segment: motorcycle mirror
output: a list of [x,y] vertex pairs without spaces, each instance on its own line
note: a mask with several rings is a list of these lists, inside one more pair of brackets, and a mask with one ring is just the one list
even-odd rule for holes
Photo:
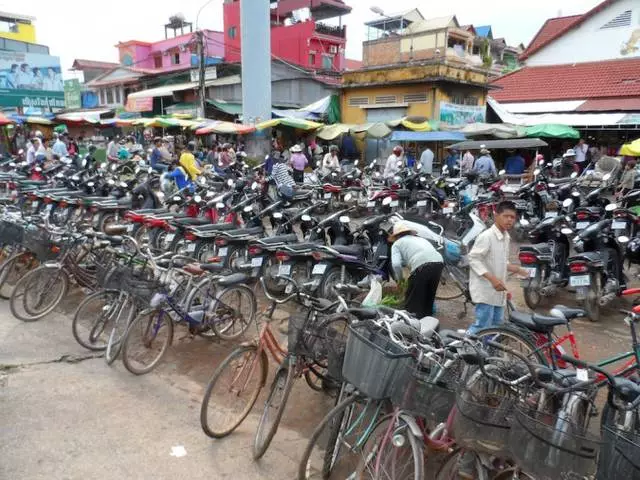
[[422,183],[426,182],[426,177],[423,176],[419,178],[420,182],[424,182]]
[[217,202],[219,203],[216,203],[216,208],[219,209],[223,209],[225,206],[225,204],[221,202]]
[[562,206],[565,208],[569,208],[573,204],[573,200],[569,198],[568,198],[563,201]]
[[603,176],[603,180],[606,181],[610,180],[611,176],[611,173],[608,173]]
[[128,186],[126,182],[122,181],[123,182],[120,182],[119,186],[123,188],[126,188]]
[[345,216],[347,215],[343,216],[340,216],[339,221],[344,224],[346,224],[350,222],[350,220],[349,216]]
[[382,205],[387,206],[390,204],[391,204],[392,200],[390,196],[385,198],[384,198],[382,202]]
[[85,168],[87,164],[87,159],[83,159],[81,163],[82,167]]
[[379,178],[381,176],[380,172],[375,172],[374,176],[377,178]]
[[179,196],[175,196],[172,198],[174,199],[172,200],[177,202],[181,200],[181,197]]
[[231,179],[230,178],[227,182],[227,184],[229,187],[233,187],[234,185],[234,181]]
[[625,236],[621,236],[617,238],[620,243],[628,243],[630,241],[629,237]]
[[577,178],[578,174],[577,172],[572,172],[570,176],[572,179]]
[[87,186],[90,187],[92,187],[96,184],[93,182],[88,182]]
[[196,195],[194,198],[194,200],[196,203],[200,203],[202,200],[201,196],[200,195]]
[[344,198],[345,201],[347,202],[352,201],[350,200],[354,197],[352,197],[351,193],[347,193]]
[[499,175],[501,176],[506,174],[506,170],[503,169],[499,171],[498,174]]
[[574,232],[570,229],[565,227],[561,229],[561,233],[564,235],[572,235],[573,233]]
[[252,191],[253,190],[256,190],[258,187],[258,183],[254,181],[251,186]]
[[80,179],[81,178],[77,175],[75,175],[71,177],[73,181],[79,181]]
[[206,195],[205,196],[206,198],[210,198],[214,196],[215,196],[215,192],[211,191],[207,191]]
[[249,213],[254,209],[250,206],[245,206],[243,210],[245,213]]
[[301,220],[304,222],[310,222],[311,220],[311,216],[307,214],[303,215],[302,214]]
[[572,194],[573,197],[578,197],[580,196],[580,192],[576,191],[573,191]]
[[274,218],[277,219],[282,219],[283,216],[281,212],[275,212],[273,215]]
[[539,166],[543,166],[545,163],[545,161],[543,160],[539,160],[538,164]]
[[536,176],[540,174],[540,169],[538,168],[534,170],[534,175]]
[[14,162],[10,162],[9,165],[11,167],[16,167],[16,163]]
[[618,208],[616,203],[611,203],[605,206],[605,211],[610,212]]
[[112,179],[110,179],[106,182],[110,185],[114,185],[115,183],[116,182]]
[[530,224],[529,220],[528,220],[524,218],[520,219],[520,225],[522,226],[526,226],[530,225]]

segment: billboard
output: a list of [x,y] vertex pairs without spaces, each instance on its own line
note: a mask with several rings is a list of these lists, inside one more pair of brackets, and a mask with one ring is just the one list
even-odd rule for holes
[[82,107],[81,96],[81,88],[80,83],[78,79],[64,80],[64,95],[65,105],[67,109],[77,109]]
[[64,93],[64,86],[61,74],[60,61],[58,57],[41,54],[6,51],[0,51],[0,106],[29,107],[46,109],[51,108],[65,108]]
[[454,104],[441,101],[440,104],[440,121],[452,125],[463,125],[471,123],[480,123],[485,122],[486,114],[486,106],[475,106]]

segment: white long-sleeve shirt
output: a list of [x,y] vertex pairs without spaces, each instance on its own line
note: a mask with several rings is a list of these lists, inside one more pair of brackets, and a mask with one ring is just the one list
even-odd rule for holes
[[402,159],[394,154],[391,154],[388,158],[385,167],[383,175],[384,179],[394,177],[396,173],[401,169],[398,166],[398,162]]
[[340,171],[340,164],[339,160],[337,156],[333,156],[331,153],[327,153],[324,157],[322,163],[322,174],[327,175],[333,171]]
[[490,229],[483,232],[476,238],[474,245],[469,254],[470,276],[470,292],[473,302],[497,306],[504,306],[506,301],[506,292],[497,292],[492,285],[483,275],[489,272],[504,283],[506,282],[508,261],[509,257],[510,237],[508,233],[500,231],[494,224]]
[[391,249],[391,263],[397,279],[402,279],[402,267],[409,267],[412,273],[421,266],[427,263],[443,263],[443,257],[428,240],[422,238],[414,235],[405,235],[394,242]]

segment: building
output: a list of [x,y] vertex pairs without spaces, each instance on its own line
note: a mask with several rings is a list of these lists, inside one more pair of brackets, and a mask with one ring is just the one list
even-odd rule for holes
[[553,18],[546,21],[519,58],[526,64],[523,68],[496,79],[491,84],[498,89],[492,91],[492,109],[501,121],[520,124],[559,123],[571,125],[592,135],[599,131],[598,137],[611,143],[629,136],[637,138],[640,128],[640,3],[635,0],[605,0],[591,10],[581,15]]
[[472,53],[474,34],[460,27],[455,16],[426,19],[415,9],[398,15],[388,16],[366,23],[369,31],[368,38],[363,44],[363,65],[360,70],[343,72],[342,118],[345,123],[361,123],[390,120],[408,116],[422,117],[454,124],[484,121],[488,71],[483,67],[480,58],[474,61]]
[[77,72],[82,72],[84,81],[85,83],[91,81],[107,72],[119,67],[119,63],[79,59],[75,59],[73,64],[71,70]]
[[473,41],[472,54],[480,56],[484,65],[489,69],[490,75],[496,76],[504,74],[517,69],[520,65],[519,58],[525,48],[522,45],[518,46],[509,46],[504,38],[494,38],[491,25],[481,26],[476,26],[470,25],[463,28],[472,30],[475,36]]
[[[341,17],[350,13],[351,8],[341,0],[279,0],[271,2],[271,50],[273,58],[292,63],[309,70],[339,72],[346,69],[345,49],[347,34],[346,26],[341,25]],[[225,0],[223,7],[224,23],[224,56],[226,62],[241,62],[240,0]],[[339,18],[339,26],[333,26],[320,20]]]
[[0,38],[8,39],[26,43],[36,43],[36,31],[34,23],[35,17],[5,12],[0,12]]

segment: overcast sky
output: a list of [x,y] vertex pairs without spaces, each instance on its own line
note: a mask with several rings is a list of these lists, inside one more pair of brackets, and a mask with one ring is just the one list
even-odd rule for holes
[[[0,11],[36,16],[37,42],[49,46],[52,55],[60,56],[65,77],[73,76],[67,71],[75,58],[118,62],[116,45],[118,41],[135,40],[155,41],[164,38],[163,26],[171,15],[181,11],[189,21],[195,22],[198,10],[206,4],[206,0],[182,0],[178,2],[166,0],[112,0],[104,1],[86,0],[82,2],[39,0],[20,2],[0,0]],[[507,0],[480,1],[476,0],[456,0],[445,2],[420,2],[416,0],[396,0],[390,2],[375,0],[345,0],[353,8],[352,13],[342,19],[348,26],[347,57],[361,59],[361,43],[367,33],[363,23],[377,16],[368,9],[372,4],[383,8],[385,4],[393,4],[393,11],[384,11],[388,15],[422,5],[421,12],[427,18],[455,14],[461,24],[492,25],[494,36],[503,37],[512,45],[529,42],[547,18],[582,13],[598,4],[601,0],[535,0],[530,2]],[[223,28],[222,11],[223,0],[212,0],[202,11],[199,18],[199,27],[219,30]]]

